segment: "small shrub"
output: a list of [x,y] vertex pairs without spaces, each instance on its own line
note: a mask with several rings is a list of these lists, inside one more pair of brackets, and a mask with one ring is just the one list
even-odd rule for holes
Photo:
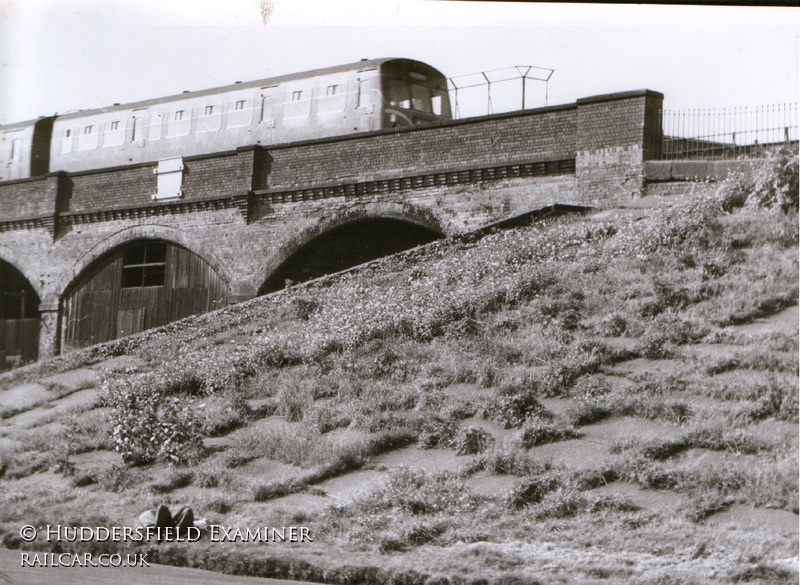
[[483,452],[494,443],[494,438],[490,433],[483,429],[474,427],[468,427],[460,430],[455,438],[454,444],[457,455],[470,455],[479,454]]
[[419,447],[425,449],[430,449],[440,447],[450,447],[458,431],[458,424],[457,420],[450,418],[445,418],[435,415],[431,415],[426,417],[423,421],[421,430],[419,436]]
[[127,464],[140,464],[160,460],[175,464],[186,463],[197,459],[202,451],[201,424],[192,407],[185,399],[168,395],[174,388],[174,384],[165,382],[155,375],[149,374],[136,377],[118,378],[112,381],[107,380],[101,389],[101,394],[105,403],[112,407],[112,420],[114,424],[112,435],[116,450]]
[[556,490],[548,494],[543,497],[540,504],[536,510],[535,515],[538,519],[553,518],[570,518],[582,512],[588,508],[588,501],[583,495],[571,489],[560,487]]
[[544,407],[537,400],[533,389],[527,388],[521,388],[513,384],[501,386],[498,390],[487,413],[491,419],[496,420],[506,429],[518,427],[527,419],[532,416],[546,416]]
[[232,502],[229,498],[223,497],[219,497],[211,500],[205,503],[203,508],[208,511],[217,513],[221,514],[225,514],[230,511],[234,507]]
[[191,485],[194,479],[194,473],[189,471],[174,471],[167,477],[166,481],[152,484],[150,489],[153,493],[160,494],[168,493],[181,488]]
[[645,443],[641,448],[641,453],[649,459],[658,460],[664,460],[685,450],[688,446],[685,440],[678,439],[676,440],[655,440]]
[[199,408],[203,435],[208,436],[217,436],[225,434],[243,425],[247,419],[248,409],[246,403],[239,393],[229,392],[222,395],[209,397]]
[[428,523],[426,522],[415,522],[413,525],[404,531],[402,540],[409,545],[414,546],[418,546],[432,542],[439,536],[446,531],[446,525],[441,522]]
[[298,422],[303,420],[305,414],[310,408],[314,402],[313,391],[307,384],[296,384],[292,385],[285,385],[280,388],[277,395],[277,413],[286,417],[287,421],[292,422]]
[[94,473],[85,473],[87,474],[76,475],[72,481],[72,485],[75,487],[84,487],[98,483]]
[[771,152],[768,158],[767,164],[756,172],[753,178],[751,190],[747,199],[747,204],[758,208],[775,209],[785,212],[798,210],[798,156],[793,147],[785,147],[779,150]]
[[591,470],[579,473],[575,479],[575,483],[578,489],[583,490],[589,490],[604,486],[620,478],[615,468],[607,468],[598,470]]
[[474,511],[480,503],[480,498],[471,493],[459,479],[451,474],[430,474],[423,469],[400,466],[392,470],[386,483],[358,502],[358,507],[368,512],[395,509],[414,515],[424,515],[440,513],[462,513]]
[[278,498],[305,490],[306,483],[296,478],[292,478],[287,480],[275,480],[270,483],[255,487],[252,495],[255,502],[263,502]]
[[604,318],[596,327],[598,334],[608,337],[617,337],[622,335],[628,330],[628,323],[626,319],[617,313],[615,313]]
[[219,464],[214,465],[205,465],[201,466],[196,470],[193,483],[197,486],[203,488],[214,488],[228,480],[228,474],[223,465]]
[[563,426],[537,417],[532,417],[525,422],[518,434],[518,439],[520,443],[524,448],[529,449],[538,445],[571,439],[581,436],[581,434],[570,427]]
[[327,433],[337,428],[346,427],[352,422],[350,417],[329,406],[314,406],[308,411],[304,417],[305,421],[321,434]]
[[290,310],[290,314],[295,318],[304,321],[308,321],[314,313],[318,311],[320,307],[318,300],[308,296],[298,296],[300,295],[291,297],[289,302]]
[[579,398],[574,405],[569,407],[566,412],[566,417],[569,423],[575,426],[581,426],[596,423],[612,415],[614,411],[612,405],[608,399],[602,398]]
[[104,490],[114,492],[121,492],[138,483],[128,468],[115,465],[112,466],[98,474],[97,478],[97,482]]
[[482,469],[492,475],[507,475],[524,476],[540,474],[550,470],[550,463],[536,460],[531,458],[527,454],[516,449],[509,450],[493,450],[483,455],[472,467],[475,471]]
[[559,483],[553,476],[542,476],[540,477],[532,477],[526,478],[517,483],[504,498],[504,505],[509,508],[517,510],[531,504],[539,504],[547,493],[557,488]]

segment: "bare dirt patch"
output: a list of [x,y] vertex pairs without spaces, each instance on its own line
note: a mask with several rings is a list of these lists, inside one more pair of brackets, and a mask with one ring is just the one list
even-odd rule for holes
[[759,508],[738,504],[730,507],[710,517],[706,522],[711,525],[731,524],[741,526],[751,526],[766,529],[775,534],[783,534],[797,536],[799,523],[798,515],[788,511]]

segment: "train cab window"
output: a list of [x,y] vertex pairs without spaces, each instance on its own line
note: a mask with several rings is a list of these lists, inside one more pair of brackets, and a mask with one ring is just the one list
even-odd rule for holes
[[386,101],[392,106],[408,109],[411,107],[411,100],[409,94],[409,89],[406,83],[396,79],[389,79]]
[[431,94],[429,88],[421,85],[413,84],[410,86],[411,94],[411,98],[413,109],[417,111],[429,113],[431,112]]
[[432,104],[432,112],[436,115],[441,116],[450,117],[451,113],[449,109],[449,98],[447,92],[437,88],[433,93],[431,104]]
[[248,126],[252,123],[253,115],[253,108],[249,100],[236,100],[229,109],[227,116],[227,128],[234,128]]
[[138,288],[164,286],[166,278],[166,263],[167,247],[165,242],[147,242],[128,247],[123,251],[121,288]]

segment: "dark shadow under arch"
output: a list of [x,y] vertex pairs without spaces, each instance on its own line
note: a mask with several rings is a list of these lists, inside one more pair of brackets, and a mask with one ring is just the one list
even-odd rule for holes
[[259,296],[284,288],[286,281],[301,282],[332,273],[375,259],[439,239],[442,234],[430,228],[399,219],[383,218],[364,218],[342,224],[323,233],[305,244],[296,251],[267,278],[259,291]]
[[38,357],[40,326],[40,299],[31,284],[20,271],[7,262],[0,260],[0,370],[35,361]]

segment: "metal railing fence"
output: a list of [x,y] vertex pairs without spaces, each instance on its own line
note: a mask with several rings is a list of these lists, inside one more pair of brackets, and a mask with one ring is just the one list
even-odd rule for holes
[[798,143],[798,103],[787,103],[762,106],[714,109],[665,110],[661,112],[662,131],[652,137],[656,143],[650,145],[651,158],[665,160],[680,160],[754,158],[766,156],[770,151],[787,144]]

